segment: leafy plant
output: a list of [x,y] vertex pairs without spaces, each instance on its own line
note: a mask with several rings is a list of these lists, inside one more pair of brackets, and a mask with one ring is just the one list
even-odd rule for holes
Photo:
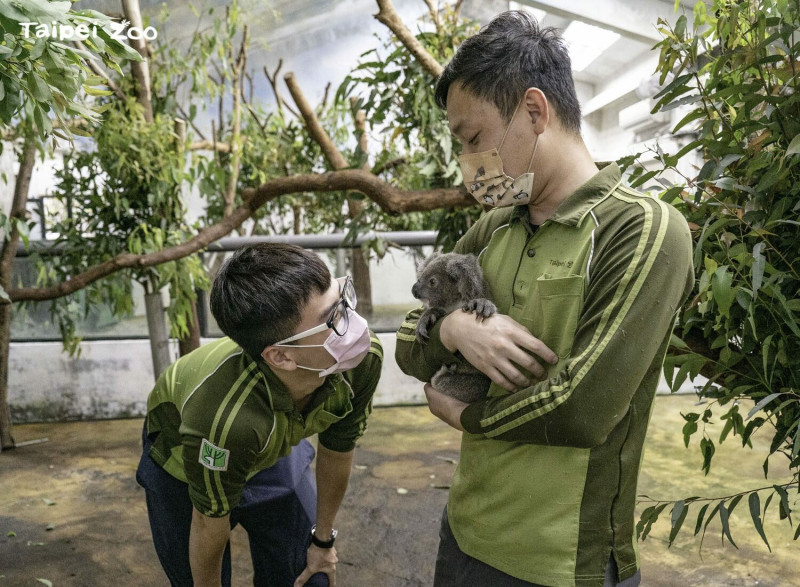
[[[52,133],[64,138],[86,133],[67,122],[73,117],[95,122],[99,120],[98,112],[79,100],[81,89],[88,95],[109,95],[111,91],[103,88],[104,80],[90,72],[87,62],[100,57],[106,66],[120,72],[119,59],[141,60],[139,53],[112,37],[109,31],[110,19],[101,13],[90,10],[72,11],[70,1],[27,0],[0,3],[0,121],[1,125],[12,125],[12,120],[21,115],[34,122],[40,138],[44,138]],[[68,42],[62,42],[49,35],[37,34],[36,27],[22,23],[42,23],[57,30],[62,27],[92,31],[85,42],[85,48],[78,48]]]
[[[380,146],[371,169],[403,189],[427,189],[457,185],[462,181],[457,161],[459,147],[454,142],[441,109],[435,104],[433,89],[436,80],[393,35],[380,46],[361,55],[361,60],[337,90],[337,100],[355,98],[354,108],[365,110],[370,126],[370,140],[378,139]],[[385,214],[370,203],[351,229],[354,236],[364,229],[387,230],[424,230],[439,229],[439,244],[449,251],[481,212],[479,207],[455,210],[441,210],[429,213],[415,213],[396,218]],[[459,18],[459,11],[446,4],[440,13],[424,17],[419,24],[421,30],[415,37],[440,64],[449,61],[458,45],[477,31],[477,24]],[[365,155],[356,148],[353,159],[358,160]]]
[[[711,470],[716,443],[736,436],[747,447],[756,433],[772,435],[763,466],[765,477],[777,472],[782,481],[720,498],[691,497],[673,502],[658,501],[643,511],[636,533],[644,540],[659,515],[672,503],[670,543],[675,539],[692,508],[697,507],[695,536],[718,516],[724,536],[733,545],[728,518],[745,497],[755,529],[769,547],[762,523],[769,505],[777,502],[780,518],[792,522],[788,490],[797,490],[800,467],[800,317],[800,94],[798,86],[800,43],[800,8],[797,3],[780,0],[742,2],[715,0],[711,7],[700,1],[694,9],[694,29],[687,31],[687,19],[682,15],[673,27],[659,20],[664,40],[657,44],[661,84],[668,82],[656,98],[655,111],[687,106],[691,109],[672,132],[692,130],[692,140],[674,155],[653,148],[657,166],[645,169],[637,155],[621,161],[631,168],[635,187],[657,179],[661,198],[676,205],[685,215],[693,232],[697,288],[681,312],[672,347],[665,363],[665,375],[673,391],[700,374],[709,379],[696,393],[705,407],[701,413],[685,413],[684,438],[687,447],[693,434],[702,435],[699,445],[706,476]],[[715,415],[725,424],[717,440],[705,428]],[[698,152],[703,162],[687,171],[686,161]],[[800,537],[800,525],[793,538]]]

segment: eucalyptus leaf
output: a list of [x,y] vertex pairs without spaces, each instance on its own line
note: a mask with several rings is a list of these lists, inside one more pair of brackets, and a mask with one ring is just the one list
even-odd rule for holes
[[760,500],[759,496],[757,492],[752,492],[749,496],[748,501],[752,520],[755,528],[768,548],[771,553],[771,548],[764,531],[761,517]]
[[800,153],[800,134],[795,135],[787,148],[785,155],[787,157],[791,156],[791,155]]

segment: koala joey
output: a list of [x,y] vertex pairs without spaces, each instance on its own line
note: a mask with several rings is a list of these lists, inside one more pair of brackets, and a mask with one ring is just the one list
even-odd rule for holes
[[[475,312],[479,319],[488,318],[498,311],[495,305],[489,298],[490,294],[477,259],[474,255],[451,253],[443,254],[435,253],[420,264],[417,270],[417,281],[412,288],[412,295],[423,303],[425,310],[419,318],[416,331],[416,339],[424,345],[429,337],[428,331],[439,319],[459,308],[469,312]],[[466,364],[444,365],[433,377],[431,383],[437,390],[465,402],[471,402],[484,398],[488,390],[490,382],[489,378],[470,365]]]

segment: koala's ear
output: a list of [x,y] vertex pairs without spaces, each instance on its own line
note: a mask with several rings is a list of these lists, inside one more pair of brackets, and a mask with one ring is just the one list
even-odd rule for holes
[[446,267],[446,272],[456,281],[461,300],[465,301],[482,297],[484,297],[483,276],[477,258],[472,255],[466,255],[454,254],[452,259],[448,260]]
[[441,253],[437,252],[434,252],[427,258],[421,261],[416,270],[417,277],[421,276],[427,266],[435,259],[441,256]]

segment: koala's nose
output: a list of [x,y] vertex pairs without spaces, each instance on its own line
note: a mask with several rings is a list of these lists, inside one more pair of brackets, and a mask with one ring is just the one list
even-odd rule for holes
[[419,299],[419,282],[415,282],[415,283],[412,287],[412,295],[417,299]]

